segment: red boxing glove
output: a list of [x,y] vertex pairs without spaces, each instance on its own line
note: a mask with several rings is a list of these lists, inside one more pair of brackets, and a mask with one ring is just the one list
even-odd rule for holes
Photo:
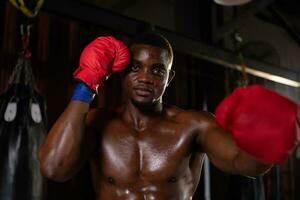
[[242,87],[237,89],[220,103],[215,111],[216,119],[220,126],[231,133],[237,144],[240,148],[262,161],[269,164],[276,164],[284,162],[290,154],[291,154],[297,143],[297,116],[298,106],[290,100],[280,95],[261,86],[255,85],[254,86]]
[[73,74],[74,78],[83,82],[87,85],[95,92],[97,91],[97,87],[103,84],[105,77],[112,73],[121,71],[125,69],[129,65],[130,59],[130,53],[128,49],[124,43],[118,40],[111,36],[105,37],[99,37],[86,46],[81,55],[80,60],[80,65],[78,69]]

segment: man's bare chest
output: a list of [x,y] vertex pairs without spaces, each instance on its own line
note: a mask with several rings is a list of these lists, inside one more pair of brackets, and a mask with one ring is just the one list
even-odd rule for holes
[[138,131],[123,123],[119,122],[110,122],[104,126],[98,138],[98,154],[100,162],[102,174],[107,177],[116,177],[117,180],[127,182],[132,180],[133,182],[144,177],[148,180],[156,181],[160,181],[164,179],[167,181],[185,172],[189,165],[189,161],[192,151],[194,143],[193,135],[189,129],[175,123],[173,124],[168,123],[154,124],[142,131]]

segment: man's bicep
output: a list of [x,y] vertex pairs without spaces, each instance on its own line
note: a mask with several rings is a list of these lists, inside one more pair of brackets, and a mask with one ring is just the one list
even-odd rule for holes
[[232,173],[236,173],[236,169],[234,164],[234,160],[239,152],[239,148],[236,145],[231,135],[217,125],[214,119],[210,119],[204,129],[200,131],[198,138],[198,142],[201,146],[203,150],[208,156],[210,160],[215,166],[221,170]]

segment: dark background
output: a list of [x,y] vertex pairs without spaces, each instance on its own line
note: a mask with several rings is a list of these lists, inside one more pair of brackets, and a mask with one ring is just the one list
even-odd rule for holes
[[[132,34],[128,31],[116,30],[84,20],[47,9],[43,9],[36,18],[29,20],[6,1],[1,1],[0,6],[0,53],[0,92],[5,91],[9,77],[15,64],[20,47],[21,38],[19,30],[20,23],[29,22],[33,24],[30,46],[33,52],[32,61],[32,67],[36,78],[37,88],[47,102],[48,118],[50,127],[63,110],[69,101],[73,86],[72,72],[77,68],[80,53],[86,44],[101,35],[113,35],[125,41],[130,41]],[[183,50],[177,47],[174,51],[174,61],[173,68],[176,72],[176,76],[166,92],[164,99],[165,103],[174,104],[185,109],[191,109],[202,110],[207,104],[207,110],[212,112],[220,100],[237,86],[237,82],[241,79],[241,74],[237,71],[184,52]],[[194,0],[189,3],[181,1],[171,1],[175,4],[176,18],[176,30],[168,30],[194,40],[219,47],[225,47],[225,39],[215,41],[213,37],[212,10],[206,8],[211,8],[211,2],[205,1],[202,6]],[[45,199],[51,200],[70,199],[88,199],[93,197],[88,168],[86,166],[76,177],[65,183],[57,183],[50,181],[46,181],[45,188]],[[293,200],[300,199],[299,191],[300,184],[299,161],[293,155],[281,168],[281,182],[282,200]],[[224,173],[211,166],[212,176],[212,200],[234,199],[231,192],[238,186],[230,184],[234,177]],[[120,102],[121,96],[120,80],[118,75],[114,75],[107,82],[92,106],[115,106]],[[250,83],[259,83],[276,90],[291,98],[297,99],[299,90],[249,75]],[[275,171],[273,170],[264,177],[267,200],[276,199],[274,195]],[[203,199],[203,181],[201,181],[194,199]],[[148,22],[140,21],[144,25],[149,26]],[[115,8],[111,12],[116,12],[121,8]],[[219,10],[217,16],[226,11]],[[88,13],[82,13],[83,18]],[[97,19],[101,21],[110,19]],[[290,69],[293,73],[296,69]],[[219,17],[218,21],[223,19]]]

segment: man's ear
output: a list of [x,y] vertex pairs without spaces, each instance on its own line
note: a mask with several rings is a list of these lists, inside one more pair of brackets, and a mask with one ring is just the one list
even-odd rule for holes
[[169,74],[170,72],[167,85],[167,88],[175,76],[175,74],[176,74],[174,70],[170,70]]

